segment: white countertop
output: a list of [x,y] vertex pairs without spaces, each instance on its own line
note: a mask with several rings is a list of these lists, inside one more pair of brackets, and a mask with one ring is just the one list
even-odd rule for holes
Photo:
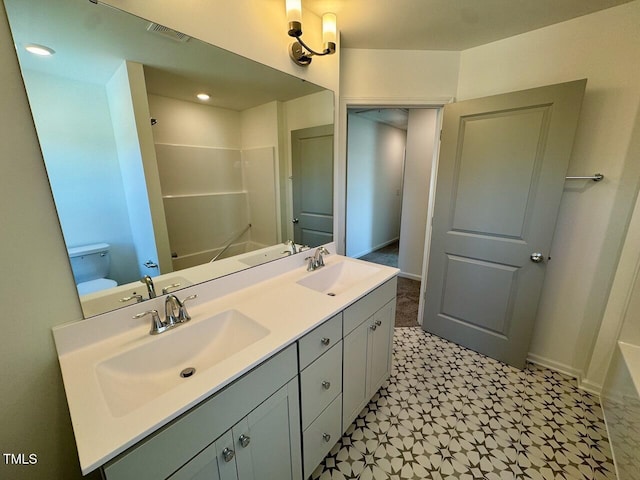
[[[199,297],[188,305],[191,322],[157,336],[149,335],[149,321],[133,320],[132,315],[152,308],[164,313],[163,297],[89,319],[56,327],[54,334],[83,475],[97,468],[297,340],[305,334],[398,273],[398,269],[375,264],[378,271],[333,297],[296,284],[298,280],[318,272],[307,272],[303,253],[285,259],[252,268],[225,278],[190,287],[179,292],[179,299],[195,293]],[[254,320],[270,331],[265,337],[179,385],[139,408],[121,416],[114,416],[105,401],[96,374],[98,364],[125,351],[161,339],[211,316],[231,309],[236,310]],[[341,262],[367,263],[337,255],[330,255],[324,258],[327,266]],[[150,362],[162,362],[163,358],[154,358]]]

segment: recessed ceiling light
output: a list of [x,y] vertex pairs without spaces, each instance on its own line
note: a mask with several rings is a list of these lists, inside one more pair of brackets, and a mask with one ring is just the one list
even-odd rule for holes
[[200,93],[196,95],[198,99],[199,99],[202,101],[206,101],[210,99],[210,95],[205,93]]
[[42,45],[34,44],[28,44],[23,48],[30,53],[41,56],[52,56],[55,52],[54,50],[48,47]]

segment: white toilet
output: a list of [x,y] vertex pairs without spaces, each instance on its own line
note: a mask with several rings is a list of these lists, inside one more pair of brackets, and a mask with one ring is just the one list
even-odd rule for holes
[[94,244],[68,248],[68,252],[79,295],[84,295],[117,286],[117,281],[106,278],[109,272],[110,258],[109,253],[110,245],[105,243]]

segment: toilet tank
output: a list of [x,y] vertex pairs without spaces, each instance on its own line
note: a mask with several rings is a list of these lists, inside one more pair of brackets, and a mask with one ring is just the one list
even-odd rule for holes
[[74,277],[77,284],[88,281],[108,277],[110,262],[109,251],[110,245],[106,243],[98,243],[94,244],[68,248],[68,252]]

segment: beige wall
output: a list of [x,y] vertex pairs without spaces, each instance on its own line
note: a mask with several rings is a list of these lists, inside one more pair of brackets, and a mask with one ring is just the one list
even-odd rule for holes
[[404,171],[401,227],[400,234],[400,247],[398,265],[401,271],[401,275],[418,280],[422,277],[428,209],[430,194],[431,176],[436,139],[436,131],[438,124],[438,111],[434,109],[411,109],[409,113],[409,120],[407,134],[407,144]]
[[71,320],[80,319],[82,315],[47,179],[3,6],[0,10],[0,130],[1,155],[0,164],[4,179],[0,203],[0,245],[3,273],[0,277],[0,301],[4,308],[0,353],[0,364],[4,367],[0,388],[0,443],[3,453],[36,453],[39,463],[31,466],[7,466],[0,461],[0,478],[22,479],[53,478],[80,478],[78,462],[51,331],[52,326]]
[[628,156],[631,134],[640,102],[640,28],[640,2],[635,2],[462,52],[457,97],[463,99],[583,78],[587,78],[588,82],[569,171],[573,176],[602,172],[606,178],[602,183],[572,182],[566,184],[552,248],[530,353],[532,358],[574,374],[582,374],[587,366],[603,314],[639,179],[638,161]]

